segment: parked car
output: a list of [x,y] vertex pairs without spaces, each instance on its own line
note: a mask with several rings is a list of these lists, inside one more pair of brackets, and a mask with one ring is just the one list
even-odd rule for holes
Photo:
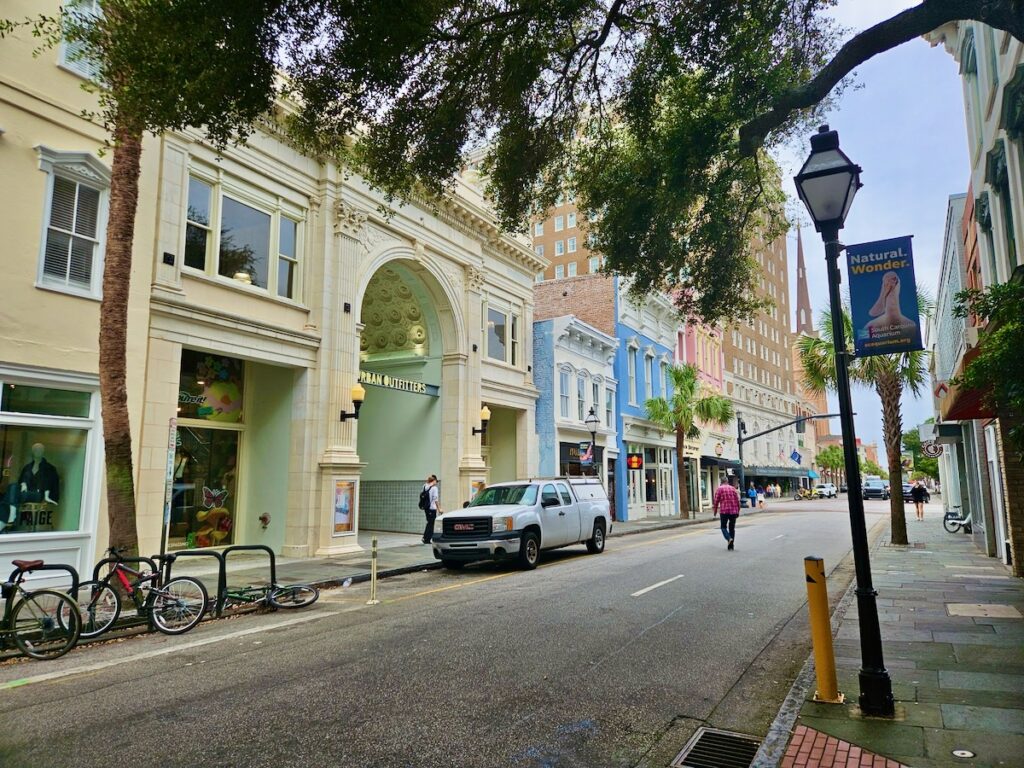
[[839,492],[842,493],[847,493],[848,491],[848,487],[846,482],[842,482],[839,487]]
[[902,494],[904,502],[908,502],[912,501],[911,492],[913,488],[913,484],[909,483],[902,483]]
[[831,483],[823,483],[815,486],[815,495],[820,498],[836,498],[838,491],[835,485]]
[[596,554],[604,550],[607,535],[611,530],[608,498],[600,479],[595,477],[565,477],[507,482],[488,486],[479,491],[470,504],[462,509],[445,513],[437,518],[432,543],[434,556],[447,568],[458,569],[469,561],[516,559],[524,569],[535,569],[541,551],[577,544],[585,543],[589,552]]
[[863,484],[862,489],[862,493],[863,499],[878,499],[887,500],[890,496],[890,491],[888,483],[880,479],[866,479]]

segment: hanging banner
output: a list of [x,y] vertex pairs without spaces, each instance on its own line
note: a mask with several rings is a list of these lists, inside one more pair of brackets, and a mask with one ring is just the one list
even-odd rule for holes
[[855,349],[855,355],[859,357],[906,352],[923,349],[917,302],[917,293],[910,236],[853,245],[846,247]]

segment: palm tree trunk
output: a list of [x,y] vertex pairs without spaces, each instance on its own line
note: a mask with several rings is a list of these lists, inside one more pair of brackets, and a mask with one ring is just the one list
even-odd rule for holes
[[134,552],[138,549],[132,456],[132,446],[126,390],[126,335],[135,216],[137,207],[142,143],[141,132],[119,125],[115,129],[108,224],[107,228],[99,334],[99,377],[104,441],[110,546],[124,547]]
[[883,414],[883,434],[888,460],[890,492],[891,543],[898,545],[906,545],[908,541],[902,487],[901,445],[902,433],[901,400],[902,388],[900,380],[896,376],[886,375],[876,380],[876,389],[882,402]]
[[689,518],[690,514],[688,494],[688,481],[687,474],[685,470],[685,437],[682,429],[676,429],[676,442],[677,464],[678,486],[680,509],[680,517],[684,519]]

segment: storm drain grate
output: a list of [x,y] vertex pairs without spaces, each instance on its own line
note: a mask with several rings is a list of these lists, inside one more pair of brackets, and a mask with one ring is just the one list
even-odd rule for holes
[[760,746],[760,739],[737,733],[701,727],[671,764],[671,768],[749,768]]

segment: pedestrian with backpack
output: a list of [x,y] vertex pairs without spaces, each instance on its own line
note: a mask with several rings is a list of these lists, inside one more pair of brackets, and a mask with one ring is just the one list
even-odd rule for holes
[[426,517],[426,524],[422,540],[424,544],[429,544],[432,538],[436,516],[440,513],[438,479],[434,474],[428,476],[420,494],[419,507],[424,513]]

